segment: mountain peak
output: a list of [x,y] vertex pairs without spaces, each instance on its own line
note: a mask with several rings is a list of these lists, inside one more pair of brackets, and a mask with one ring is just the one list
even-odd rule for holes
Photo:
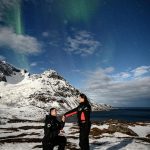
[[45,71],[40,75],[50,78],[58,79],[66,81],[65,79],[54,70],[50,69],[49,69]]
[[49,69],[45,71],[41,74],[48,76],[51,75],[58,75],[58,74],[55,70]]

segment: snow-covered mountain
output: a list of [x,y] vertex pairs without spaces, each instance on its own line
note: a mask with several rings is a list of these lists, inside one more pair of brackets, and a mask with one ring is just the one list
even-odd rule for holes
[[[25,70],[22,70],[18,69],[4,61],[0,61],[0,109],[1,119],[30,119],[34,120],[32,119],[38,120],[42,118],[49,109],[51,107],[56,107],[58,108],[60,113],[62,113],[75,107],[78,105],[78,96],[80,92],[72,86],[61,76],[55,71],[53,70],[48,70],[44,72],[41,74],[36,74],[30,75],[30,73]],[[103,104],[96,104],[92,102],[91,103],[93,110],[107,110],[111,108],[109,105]]]

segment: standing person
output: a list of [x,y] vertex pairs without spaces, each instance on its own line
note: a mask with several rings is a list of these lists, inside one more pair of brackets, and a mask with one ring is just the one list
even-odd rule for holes
[[79,103],[80,103],[78,107],[74,108],[74,109],[69,111],[64,114],[65,119],[66,118],[75,114],[77,114],[79,128],[80,130],[79,141],[79,145],[81,149],[82,150],[89,150],[89,134],[91,126],[90,115],[91,111],[91,107],[88,100],[86,95],[82,93],[81,95],[80,93],[79,100],[80,98]]
[[42,142],[43,146],[43,150],[53,150],[54,147],[58,145],[58,150],[63,150],[65,149],[66,141],[66,137],[62,136],[59,136],[60,131],[63,129],[65,122],[64,117],[63,117],[61,122],[60,123],[57,119],[57,112],[56,108],[51,108],[50,110],[50,114],[48,115],[46,115],[44,130],[44,137]]

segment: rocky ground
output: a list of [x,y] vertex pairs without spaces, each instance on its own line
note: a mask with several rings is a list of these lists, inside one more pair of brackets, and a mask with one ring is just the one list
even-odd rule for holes
[[[149,122],[145,123],[139,122],[133,123],[125,122],[114,120],[107,120],[109,121],[99,122],[93,122],[92,125],[90,135],[90,149],[93,150],[115,150],[119,149],[124,150],[149,150],[150,148],[150,124]],[[0,149],[3,150],[13,150],[11,149],[20,150],[38,150],[42,149],[41,141],[43,137],[43,123],[38,121],[18,120],[11,120],[6,124],[1,124],[0,127]],[[66,123],[65,127],[64,129],[65,133],[60,133],[67,137],[67,143],[66,150],[74,150],[79,149],[78,142],[79,138],[78,127],[76,123]]]

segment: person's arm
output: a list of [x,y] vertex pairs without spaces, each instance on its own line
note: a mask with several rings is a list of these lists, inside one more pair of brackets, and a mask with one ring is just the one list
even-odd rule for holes
[[69,111],[64,114],[65,117],[69,117],[73,115],[77,114],[78,107],[75,108]]
[[65,125],[65,117],[63,115],[61,122],[61,129],[63,129]]
[[65,122],[61,121],[60,124],[60,130],[62,130],[64,128],[65,124]]
[[47,121],[47,116],[45,117],[44,126],[44,133],[46,133]]
[[47,135],[49,132],[49,124],[48,119],[49,121],[49,117],[50,116],[46,115],[45,120],[44,130],[44,134]]

